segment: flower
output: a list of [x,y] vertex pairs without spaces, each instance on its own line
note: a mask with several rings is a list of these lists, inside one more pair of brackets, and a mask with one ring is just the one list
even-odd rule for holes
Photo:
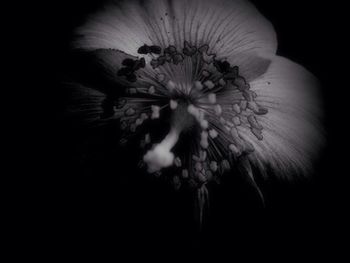
[[[119,119],[126,138],[135,133],[142,137],[140,144],[144,152],[143,161],[149,173],[168,173],[177,189],[184,182],[197,188],[200,214],[202,214],[208,193],[206,184],[217,179],[232,166],[237,166],[261,195],[253,175],[252,166],[256,167],[262,175],[267,176],[267,166],[279,177],[291,179],[298,174],[306,175],[310,172],[312,160],[317,154],[323,141],[321,121],[322,114],[316,79],[303,67],[285,58],[276,55],[277,41],[273,27],[248,1],[238,0],[132,0],[112,3],[90,18],[87,23],[77,30],[79,36],[75,43],[76,48],[93,53],[115,84],[115,88],[123,90],[124,95],[120,97],[101,93],[113,108],[112,114],[107,114],[107,120]],[[151,125],[167,127],[168,131],[160,141],[149,131]]]

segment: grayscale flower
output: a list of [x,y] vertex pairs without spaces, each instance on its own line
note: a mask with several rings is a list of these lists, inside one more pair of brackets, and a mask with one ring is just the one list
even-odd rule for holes
[[[109,102],[111,111],[103,121],[118,120],[124,133],[121,143],[140,138],[140,148],[143,152],[143,163],[148,172],[169,177],[177,189],[183,184],[191,185],[197,191],[200,219],[208,196],[207,183],[218,182],[222,174],[235,166],[262,195],[254,179],[252,167],[263,176],[268,177],[267,168],[281,178],[291,179],[299,175],[307,176],[310,172],[313,160],[323,143],[322,128],[320,122],[322,114],[316,78],[301,66],[276,54],[277,40],[273,26],[247,1],[237,0],[135,0],[113,2],[91,17],[77,32],[79,36],[74,47],[94,54],[115,85],[115,89],[124,91],[124,96],[114,96],[94,91],[90,98],[97,102]],[[151,127],[165,127],[169,131],[160,139],[152,133]]]

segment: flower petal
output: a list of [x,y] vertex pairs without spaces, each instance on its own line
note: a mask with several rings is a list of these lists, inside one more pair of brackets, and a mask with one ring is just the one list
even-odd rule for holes
[[249,130],[245,133],[244,137],[254,145],[256,151],[250,156],[251,160],[263,170],[266,164],[271,165],[274,170],[278,172],[281,176],[285,176],[291,180],[291,173],[303,173],[305,176],[311,165],[312,158],[315,158],[324,142],[323,131],[321,123],[322,113],[318,91],[318,84],[315,78],[306,70],[303,67],[284,58],[276,56],[273,60],[269,70],[260,78],[250,83],[251,89],[257,93],[256,102],[262,106],[268,108],[268,113],[263,116],[259,116],[259,121],[264,128],[263,133],[264,140],[260,141],[250,138]]
[[185,41],[198,47],[205,44],[209,45],[208,53],[215,53],[219,58],[234,56],[243,52],[255,52],[259,54],[270,54],[276,52],[277,44],[275,33],[270,23],[248,1],[240,0],[195,0],[191,1],[185,0],[155,0],[143,1],[132,0],[108,6],[102,11],[92,17],[87,24],[79,29],[78,33],[82,36],[77,42],[77,47],[86,49],[109,48],[117,49],[136,56],[138,48],[144,44],[153,45],[158,45],[164,48],[174,44],[178,49],[182,49]]
[[249,52],[245,52],[228,58],[228,61],[231,65],[240,67],[239,68],[239,74],[244,77],[247,82],[250,82],[254,80],[265,73],[268,69],[271,63],[271,59],[257,55],[256,53]]

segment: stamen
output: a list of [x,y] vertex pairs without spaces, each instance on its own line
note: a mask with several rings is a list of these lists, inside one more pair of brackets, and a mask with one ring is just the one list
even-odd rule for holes
[[186,40],[184,43],[183,53],[187,56],[192,56],[197,52],[197,48],[193,46],[191,46]]
[[212,93],[208,94],[208,97],[209,103],[214,104],[216,103],[216,94],[215,93]]
[[155,105],[153,105],[151,106],[152,112],[151,119],[156,119],[160,117],[160,107]]
[[249,115],[247,118],[248,121],[251,126],[256,129],[261,130],[263,129],[262,125],[259,123],[258,122],[255,116],[253,115]]
[[188,178],[189,174],[187,169],[183,169],[182,172],[182,177],[184,178]]
[[192,159],[196,162],[199,162],[200,160],[200,158],[198,156],[194,155],[192,155]]
[[245,110],[247,107],[247,101],[243,100],[241,100],[240,105],[239,105],[241,109],[241,110]]
[[203,169],[202,163],[200,162],[196,162],[195,166],[195,170],[199,172],[200,171]]
[[229,148],[234,155],[237,156],[241,155],[241,151],[240,149],[235,146],[237,145],[231,144],[230,143]]
[[[149,46],[145,44],[137,50],[144,55],[150,54],[152,59],[149,63],[154,69],[160,67],[154,74],[154,80],[151,73],[141,80],[150,80],[149,87],[129,87],[126,92],[131,95],[129,100],[119,99],[115,106],[117,115],[122,115],[123,111],[126,118],[121,123],[121,128],[133,132],[148,119],[157,119],[161,117],[160,110],[164,108],[156,105],[165,105],[164,101],[169,101],[169,106],[172,111],[164,111],[164,115],[170,112],[172,125],[169,134],[144,155],[144,162],[148,165],[148,172],[160,174],[161,169],[174,165],[178,168],[185,166],[179,156],[175,157],[171,151],[178,139],[181,131],[193,127],[193,117],[201,128],[199,144],[199,156],[192,155],[190,170],[182,168],[180,174],[173,177],[174,188],[181,187],[180,177],[191,178],[190,184],[199,187],[211,179],[216,171],[224,172],[230,168],[230,161],[224,158],[228,150],[227,158],[234,158],[254,151],[254,146],[242,136],[236,128],[240,125],[244,126],[248,125],[253,135],[259,140],[263,140],[262,131],[263,127],[258,121],[255,115],[262,115],[267,113],[267,109],[262,107],[255,102],[257,94],[250,90],[250,86],[244,77],[239,75],[239,68],[226,61],[215,60],[215,54],[208,53],[210,47],[206,44],[198,48],[185,41],[182,51],[171,45],[163,50],[158,46]],[[127,59],[122,62],[122,68],[118,71],[118,75],[125,77],[128,81],[135,82],[137,70],[145,67],[145,58],[135,60]],[[141,141],[141,146],[144,147],[152,141],[148,132]],[[142,112],[139,116],[131,117],[138,112]],[[178,71],[186,74],[177,76]],[[151,112],[143,112],[147,110],[151,107]],[[142,94],[150,94],[142,98]],[[212,160],[214,157],[220,164]],[[125,111],[125,105],[129,106]]]
[[166,76],[164,75],[166,74],[160,73],[156,75],[156,78],[158,82],[162,83],[165,79]]
[[258,140],[262,140],[263,139],[262,132],[260,129],[252,128],[251,130],[252,132]]
[[167,89],[171,92],[173,92],[176,88],[176,84],[171,80],[169,80],[167,84]]
[[181,167],[182,165],[181,159],[178,157],[176,157],[174,161],[175,166],[177,167]]
[[222,114],[222,108],[218,103],[216,106],[215,104],[214,110],[216,115],[218,115],[218,116]]
[[204,85],[209,89],[210,89],[214,88],[215,84],[210,80],[208,80],[204,82]]
[[129,108],[125,111],[125,115],[127,116],[131,116],[135,114],[136,113],[135,109],[131,108]]
[[240,106],[238,104],[234,104],[232,108],[235,112],[239,114],[241,111]]
[[205,70],[203,70],[201,74],[203,77],[209,77],[211,74],[209,71]]
[[200,81],[196,81],[195,80],[194,85],[197,90],[202,90],[203,89],[203,85]]
[[232,118],[233,123],[236,127],[237,126],[241,125],[241,122],[240,117],[236,116]]
[[200,159],[203,163],[205,161],[207,156],[207,152],[205,151],[200,151]]
[[216,172],[218,170],[218,166],[216,161],[211,161],[210,164],[210,169],[214,172]]
[[145,143],[148,144],[151,142],[150,134],[148,132],[145,136]]
[[156,87],[152,86],[148,89],[148,93],[150,94],[154,94],[155,92],[155,88]]
[[149,118],[147,114],[145,113],[141,113],[140,118],[144,121],[148,119]]
[[174,110],[176,109],[178,105],[177,101],[173,100],[170,100],[170,107],[173,111]]
[[219,80],[219,84],[222,86],[225,86],[226,85],[226,81],[222,78]]
[[226,171],[230,170],[230,165],[228,161],[229,160],[224,159],[221,163],[221,167],[223,172]]
[[141,118],[138,118],[138,120],[137,118],[135,122],[136,126],[138,126],[142,125],[143,121]]
[[216,130],[212,129],[210,130],[209,131],[209,136],[213,139],[214,139],[218,136],[218,132]]

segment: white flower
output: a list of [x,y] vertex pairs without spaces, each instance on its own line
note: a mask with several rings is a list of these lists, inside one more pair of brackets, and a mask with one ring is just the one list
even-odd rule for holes
[[[318,152],[323,140],[322,131],[319,120],[321,112],[316,79],[301,66],[276,54],[277,46],[276,34],[272,26],[249,2],[241,0],[133,0],[108,5],[77,30],[80,36],[75,43],[76,47],[94,53],[116,84],[116,89],[123,89],[127,91],[122,105],[116,105],[115,117],[121,119],[122,127],[127,133],[142,132],[148,136],[148,142],[142,141],[142,146],[146,146],[144,157],[148,170],[154,172],[170,168],[174,176],[186,174],[182,181],[189,181],[200,189],[198,195],[205,199],[205,184],[234,165],[238,165],[256,187],[252,172],[251,163],[264,175],[268,166],[280,177],[291,179],[296,173],[305,175],[310,171],[312,159]],[[170,120],[169,133],[161,142],[151,146],[149,133],[141,128],[144,123]],[[177,150],[176,146],[185,136],[190,136],[192,144]],[[178,160],[174,166],[174,158]]]

